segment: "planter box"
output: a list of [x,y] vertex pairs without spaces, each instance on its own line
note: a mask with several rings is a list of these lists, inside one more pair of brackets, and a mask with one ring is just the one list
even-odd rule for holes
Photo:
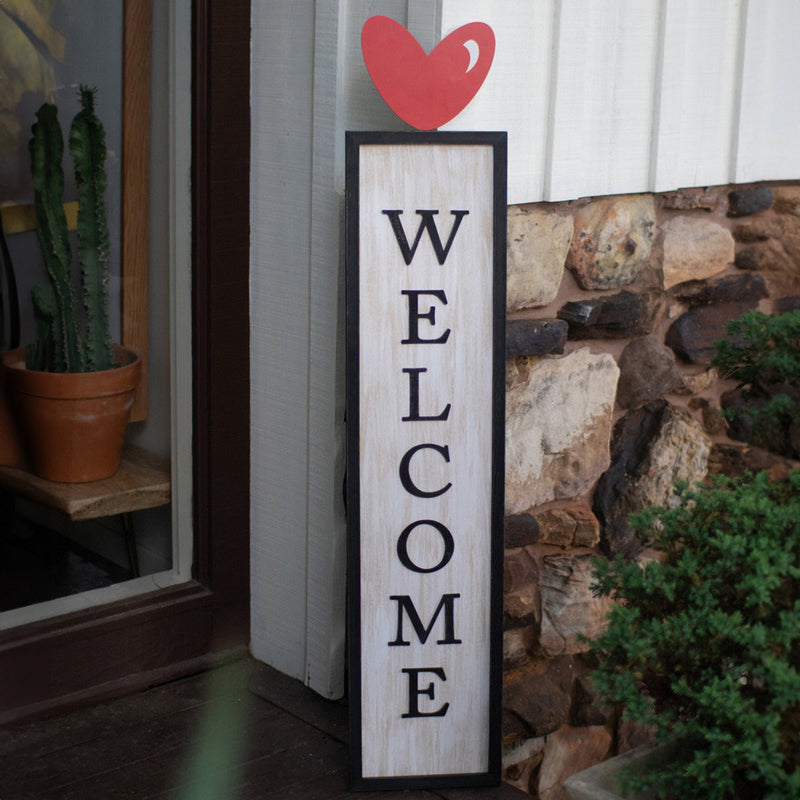
[[571,776],[564,781],[563,788],[572,800],[652,800],[656,796],[651,793],[629,794],[623,793],[620,787],[620,771],[630,768],[638,772],[646,772],[655,765],[661,764],[670,758],[674,746],[663,744],[655,746],[643,746],[607,760]]

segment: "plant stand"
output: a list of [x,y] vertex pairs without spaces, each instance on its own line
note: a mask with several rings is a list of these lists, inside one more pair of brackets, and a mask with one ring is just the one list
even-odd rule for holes
[[136,578],[139,573],[138,558],[132,512],[168,504],[171,499],[170,471],[168,462],[140,448],[128,446],[124,450],[118,471],[113,477],[88,483],[74,484],[47,481],[17,467],[0,466],[0,489],[11,496],[7,511],[13,512],[13,497],[18,496],[55,510],[73,521],[81,521],[105,517],[120,516],[128,550],[129,561],[132,574]]

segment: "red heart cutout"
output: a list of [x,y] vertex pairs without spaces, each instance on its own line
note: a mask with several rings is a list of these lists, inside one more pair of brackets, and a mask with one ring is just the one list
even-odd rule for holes
[[473,98],[483,83],[492,64],[495,48],[495,38],[492,29],[483,22],[468,23],[449,34],[428,55],[408,30],[393,19],[383,16],[372,16],[364,24],[361,37],[362,51],[370,77],[386,103],[405,122],[420,130],[431,130],[444,124],[460,113]]

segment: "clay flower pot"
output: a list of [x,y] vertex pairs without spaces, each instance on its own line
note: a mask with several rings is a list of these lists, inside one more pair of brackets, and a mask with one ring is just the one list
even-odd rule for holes
[[115,346],[114,359],[119,366],[110,370],[80,373],[56,373],[27,370],[23,348],[13,351],[5,357],[6,379],[10,400],[29,458],[32,470],[38,476],[52,481],[82,483],[111,477],[118,469],[123,442],[136,388],[141,374],[141,359],[135,351]]

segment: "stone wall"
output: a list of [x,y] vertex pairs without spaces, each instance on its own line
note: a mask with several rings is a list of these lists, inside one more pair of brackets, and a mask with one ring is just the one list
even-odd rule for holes
[[588,676],[592,667],[584,640],[601,630],[608,605],[591,593],[591,559],[600,552],[637,556],[646,546],[627,526],[629,512],[654,504],[670,503],[675,479],[699,480],[711,472],[737,473],[774,464],[778,458],[732,440],[719,412],[721,395],[733,387],[710,366],[715,341],[725,337],[724,324],[750,308],[774,314],[800,307],[800,182],[683,190],[657,195],[634,195],[509,207],[508,220],[508,276],[504,650],[504,779],[545,800],[565,798],[561,785],[565,776],[642,742],[645,734],[621,723],[595,701]]

